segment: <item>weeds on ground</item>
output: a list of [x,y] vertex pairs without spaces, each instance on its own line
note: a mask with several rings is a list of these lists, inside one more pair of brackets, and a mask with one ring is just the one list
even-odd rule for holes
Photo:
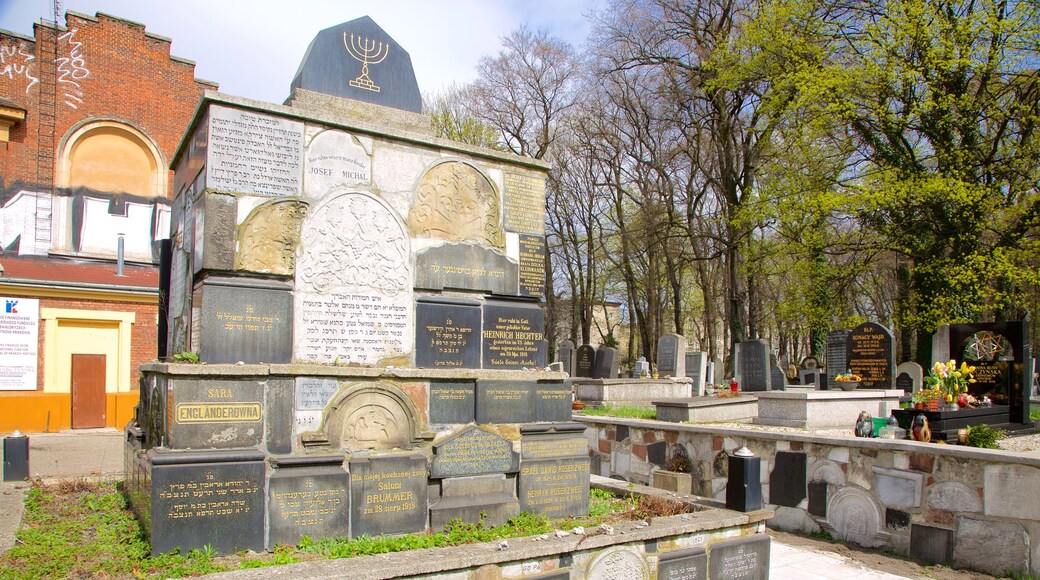
[[500,526],[491,526],[482,519],[474,524],[454,520],[441,532],[412,534],[395,537],[330,538],[315,540],[305,537],[298,546],[277,546],[272,553],[219,556],[209,546],[182,554],[176,551],[152,557],[149,546],[117,483],[67,480],[51,485],[36,479],[27,494],[22,526],[16,535],[16,546],[0,558],[0,579],[144,577],[159,578],[194,576],[227,570],[281,565],[323,558],[340,558],[491,541],[550,533],[555,529],[570,530],[580,525],[590,530],[604,523],[671,515],[693,510],[689,505],[654,497],[616,496],[607,491],[591,490],[588,516],[554,520],[524,512]]
[[649,419],[656,419],[656,410],[627,405],[617,405],[607,404],[603,406],[593,408],[587,407],[582,411],[585,416],[609,416],[626,418]]

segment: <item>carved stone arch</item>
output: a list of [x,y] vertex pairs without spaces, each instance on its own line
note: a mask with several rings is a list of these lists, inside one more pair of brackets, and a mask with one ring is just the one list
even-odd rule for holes
[[308,202],[297,199],[276,199],[262,204],[253,209],[237,229],[237,248],[235,254],[235,269],[261,273],[292,276],[295,271],[297,246],[299,246],[302,224],[309,206]]
[[322,429],[331,446],[347,452],[369,450],[386,450],[396,448],[411,448],[418,444],[421,438],[419,413],[407,394],[390,383],[380,381],[372,383],[356,383],[340,390],[330,403],[325,415]]
[[408,221],[414,236],[440,239],[457,242],[473,242],[497,249],[504,249],[505,239],[502,227],[501,193],[489,177],[474,165],[459,159],[439,160],[424,172],[416,185]]

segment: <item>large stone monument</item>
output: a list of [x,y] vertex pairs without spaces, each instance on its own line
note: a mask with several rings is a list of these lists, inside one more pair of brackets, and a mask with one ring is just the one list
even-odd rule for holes
[[[420,108],[408,54],[367,17],[321,31],[297,71],[288,105],[273,105],[207,92],[174,158],[175,182],[168,316],[170,353],[195,352],[206,365],[156,363],[141,367],[141,404],[128,432],[129,495],[158,552],[211,545],[222,552],[267,548],[303,537],[394,534],[442,527],[451,516],[499,523],[521,508],[552,515],[577,515],[588,508],[588,461],[582,429],[570,425],[571,389],[565,373],[547,371],[543,313],[539,300],[544,279],[544,182],[549,166],[539,161],[434,138]],[[558,465],[573,476],[565,482],[528,475]]]

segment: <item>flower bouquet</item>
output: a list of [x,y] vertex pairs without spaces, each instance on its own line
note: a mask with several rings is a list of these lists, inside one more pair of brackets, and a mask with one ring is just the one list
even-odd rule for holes
[[925,385],[938,391],[940,398],[951,410],[955,410],[961,405],[967,405],[967,395],[968,385],[976,382],[973,374],[976,368],[963,361],[959,369],[953,359],[945,363],[936,362],[930,370],[928,375],[924,380]]
[[862,379],[860,375],[852,373],[850,370],[845,373],[841,373],[836,376],[834,380],[842,390],[851,391],[858,388]]

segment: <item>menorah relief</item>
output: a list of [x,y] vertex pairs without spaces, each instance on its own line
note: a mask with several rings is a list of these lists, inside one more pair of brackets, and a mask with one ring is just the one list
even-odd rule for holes
[[379,42],[370,39],[355,35],[351,32],[349,42],[345,31],[343,37],[344,45],[348,53],[362,64],[362,74],[354,79],[349,81],[349,85],[355,87],[380,93],[380,87],[373,82],[369,75],[369,65],[381,63],[386,57],[389,51],[389,43]]

